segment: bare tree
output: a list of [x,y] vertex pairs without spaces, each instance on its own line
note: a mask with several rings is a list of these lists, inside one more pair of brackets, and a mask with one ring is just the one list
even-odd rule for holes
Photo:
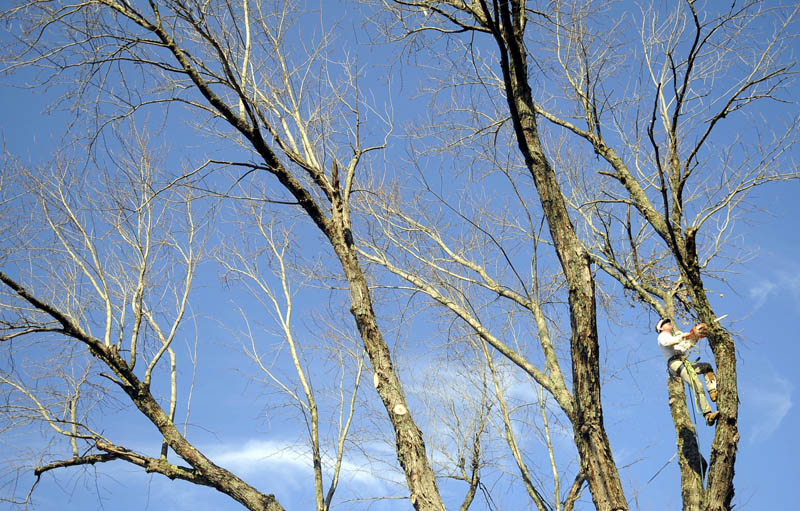
[[[759,1],[718,9],[688,1],[664,13],[649,9],[639,14],[644,81],[636,90],[634,106],[628,109],[603,83],[611,69],[620,69],[622,60],[588,23],[584,13],[570,8],[556,10],[564,30],[557,42],[559,61],[570,86],[568,96],[583,119],[575,121],[540,107],[537,114],[585,141],[610,169],[598,172],[609,179],[596,188],[607,191],[600,197],[595,192],[575,202],[596,242],[596,262],[663,317],[674,317],[676,304],[690,316],[711,326],[708,338],[715,359],[720,386],[718,406],[721,414],[711,449],[707,486],[703,488],[703,468],[683,399],[671,399],[681,461],[684,509],[731,509],[738,431],[738,399],[735,346],[731,334],[714,321],[716,315],[707,294],[708,278],[718,278],[725,268],[717,260],[746,193],[761,184],[798,178],[797,170],[783,166],[797,139],[797,119],[771,129],[772,134],[756,143],[734,140],[721,129],[721,122],[729,116],[745,116],[748,109],[768,101],[784,101],[789,69],[782,47],[796,23],[797,7],[769,11]],[[654,245],[658,255],[645,259]],[[747,47],[747,57],[737,56]],[[767,32],[763,24],[774,24]]]
[[[599,367],[600,358],[597,331],[595,284],[590,259],[569,216],[568,206],[556,170],[545,153],[537,124],[536,106],[529,81],[528,58],[525,39],[528,13],[523,2],[493,2],[491,6],[482,1],[469,4],[462,2],[411,2],[398,1],[389,10],[405,38],[418,32],[430,30],[455,33],[466,32],[487,33],[500,54],[498,80],[491,83],[504,95],[518,148],[535,186],[553,245],[568,289],[572,385],[569,406],[562,404],[573,426],[575,444],[578,450],[581,466],[597,509],[606,510],[627,509],[627,504],[604,426]],[[429,9],[439,18],[428,24]],[[411,17],[411,29],[405,19]]]
[[[417,509],[443,509],[420,431],[412,417],[373,309],[369,287],[354,248],[350,213],[352,189],[364,156],[386,145],[382,136],[372,147],[363,145],[361,125],[365,110],[355,73],[330,74],[323,50],[327,36],[309,51],[292,54],[287,41],[293,13],[288,4],[277,8],[257,2],[153,2],[141,7],[113,0],[57,5],[47,2],[24,2],[4,13],[4,19],[21,26],[14,60],[6,69],[34,66],[56,73],[67,68],[77,68],[80,81],[72,90],[80,103],[92,95],[99,100],[88,104],[100,124],[154,105],[182,104],[207,115],[213,129],[225,130],[244,154],[243,159],[208,162],[188,175],[195,175],[211,164],[240,169],[240,179],[251,175],[277,181],[279,200],[298,207],[319,230],[340,265],[350,291],[352,313],[377,379],[376,388],[395,431],[398,459],[405,472],[412,502]],[[165,434],[166,440],[202,477],[212,478],[213,484],[221,485],[218,476],[204,473],[218,469],[196,453],[179,450],[178,439]],[[21,284],[6,276],[3,281],[30,303],[59,321],[69,318],[25,291]],[[278,506],[271,497],[248,490],[245,495],[229,490],[251,510]],[[119,365],[120,377],[133,382],[132,368]],[[310,95],[309,89],[322,85],[327,93]],[[100,349],[94,339],[86,336],[85,342],[94,350]],[[106,100],[112,103],[110,116],[103,108]],[[130,85],[120,92],[111,82]],[[129,76],[138,76],[140,84],[129,83]],[[120,364],[110,353],[108,364]],[[110,318],[106,330],[107,338],[112,331]],[[153,421],[160,425],[165,420],[154,416]],[[76,325],[64,323],[70,333]],[[136,67],[142,74],[127,73]]]
[[[718,369],[721,415],[711,452],[707,483],[704,487],[702,462],[680,385],[670,383],[670,398],[679,446],[684,509],[731,509],[738,417],[735,345],[729,333],[716,323],[704,280],[720,277],[726,268],[718,262],[732,224],[748,192],[759,185],[799,177],[791,161],[797,137],[797,119],[785,118],[785,127],[763,122],[756,111],[736,126],[754,136],[733,135],[721,126],[757,105],[770,109],[769,101],[788,102],[791,59],[786,44],[795,34],[797,9],[750,2],[723,7],[689,1],[678,5],[621,12],[588,2],[554,2],[539,11],[522,1],[396,1],[387,6],[379,25],[390,38],[401,37],[412,51],[444,48],[439,86],[430,86],[439,99],[448,88],[454,90],[451,130],[461,135],[447,138],[444,147],[462,147],[493,136],[493,143],[481,146],[493,154],[508,155],[497,140],[510,123],[523,163],[531,172],[569,288],[573,331],[573,393],[595,418],[602,417],[598,392],[592,392],[597,360],[594,340],[581,339],[580,332],[593,332],[594,298],[593,264],[607,272],[640,302],[664,318],[680,314],[712,326],[708,337]],[[597,465],[584,467],[598,509],[627,507],[606,440],[581,438],[582,427],[576,426],[576,445],[602,445]],[[486,95],[486,103],[475,100],[474,95]],[[602,421],[588,421],[602,430]],[[463,114],[479,107],[478,114]],[[486,234],[479,221],[475,228]]]
[[[280,509],[273,496],[262,494],[228,471],[215,465],[186,438],[176,423],[178,372],[174,343],[184,321],[190,292],[202,248],[203,214],[195,212],[194,199],[179,189],[166,190],[155,197],[159,166],[142,151],[148,141],[140,136],[125,154],[117,154],[115,173],[103,174],[101,168],[87,174],[65,162],[57,163],[52,171],[15,169],[28,188],[14,205],[29,212],[35,225],[43,225],[42,232],[3,265],[9,269],[0,273],[4,285],[2,339],[9,366],[0,376],[6,400],[14,404],[3,409],[7,425],[17,426],[40,423],[70,446],[71,456],[59,459],[62,449],[53,449],[34,470],[37,479],[50,470],[121,460],[165,476],[215,488],[247,506],[260,509]],[[122,432],[104,433],[100,404],[114,401],[120,389],[134,407],[155,426],[160,436],[155,454],[148,454],[126,447]],[[176,465],[168,460],[169,448],[191,466]]]
[[[731,509],[739,419],[735,344],[715,318],[706,289],[708,279],[723,277],[726,236],[749,191],[763,184],[797,177],[791,162],[797,122],[735,139],[722,126],[763,102],[785,100],[790,70],[782,42],[793,35],[797,7],[763,9],[760,1],[722,8],[690,1],[675,6],[619,12],[588,2],[554,2],[541,7],[517,0],[397,0],[379,3],[382,35],[405,40],[403,51],[435,52],[425,68],[435,76],[422,85],[439,117],[411,133],[408,152],[421,168],[410,182],[371,171],[372,158],[386,151],[394,129],[391,108],[381,112],[367,102],[358,61],[332,48],[337,28],[301,31],[306,14],[289,2],[87,0],[77,3],[25,0],[1,14],[16,42],[5,50],[4,71],[37,69],[40,86],[55,78],[66,87],[65,102],[90,129],[74,153],[88,149],[87,161],[63,152],[54,172],[28,171],[29,188],[6,172],[0,183],[1,220],[0,233],[28,230],[0,253],[4,290],[1,340],[12,369],[1,374],[7,425],[44,424],[67,448],[50,451],[35,473],[120,459],[149,471],[215,488],[251,509],[282,509],[276,499],[212,463],[175,424],[180,411],[179,358],[174,346],[185,319],[202,240],[200,196],[242,204],[251,239],[218,254],[227,277],[249,285],[275,322],[291,370],[282,373],[267,361],[258,334],[247,335],[247,353],[266,379],[295,405],[307,428],[316,509],[330,509],[356,407],[361,355],[351,352],[354,387],[340,379],[335,406],[341,415],[327,459],[321,434],[319,381],[303,360],[314,350],[293,329],[291,245],[298,234],[277,233],[275,215],[287,215],[304,229],[303,249],[320,257],[315,282],[342,288],[367,358],[409,494],[405,495],[419,511],[445,508],[438,485],[453,479],[465,496],[457,504],[468,510],[481,492],[492,507],[485,480],[512,481],[537,509],[572,509],[586,485],[597,510],[629,509],[604,423],[601,345],[596,324],[602,300],[598,268],[620,284],[607,290],[609,299],[631,299],[662,316],[690,318],[711,325],[708,338],[718,368],[721,418],[715,432],[707,479],[680,383],[669,381],[670,403],[677,433],[684,509]],[[427,400],[402,385],[386,332],[404,328],[403,320],[379,322],[373,297],[392,294],[410,301],[423,294],[447,313],[423,312],[425,321],[446,323],[444,357],[457,352],[469,377],[471,399],[459,406],[451,396]],[[132,149],[120,160],[103,137],[122,120],[155,113],[164,124],[188,118],[194,149],[184,170],[157,177],[148,151]],[[158,430],[157,454],[140,453],[102,428],[101,412],[86,403],[119,400],[134,406]],[[578,468],[555,452],[550,438],[552,420],[569,425]],[[516,403],[503,378],[508,374],[531,385],[538,397]],[[542,450],[527,450],[518,437],[541,432]],[[442,166],[441,185],[433,185],[429,168]],[[80,172],[85,168],[104,179],[98,186]],[[534,454],[549,461],[543,471],[530,461]],[[179,456],[186,467],[169,462],[170,450]],[[766,39],[764,19],[775,29]],[[62,351],[46,351],[52,340]]]
[[[258,367],[268,383],[278,388],[299,411],[307,428],[314,482],[315,505],[318,511],[326,511],[330,509],[338,485],[344,459],[344,451],[356,410],[356,399],[364,369],[363,349],[345,348],[345,343],[330,342],[328,350],[335,353],[334,359],[339,367],[340,377],[338,388],[320,384],[320,380],[330,378],[319,362],[311,367],[311,346],[299,339],[293,324],[296,313],[291,264],[293,234],[264,217],[269,213],[263,203],[235,210],[236,217],[248,219],[241,222],[243,230],[249,223],[254,229],[241,232],[241,238],[254,237],[257,243],[223,243],[223,248],[218,257],[224,269],[225,281],[240,281],[273,319],[278,328],[278,335],[288,348],[289,362],[267,352],[268,349],[254,332],[247,313],[242,313],[248,333],[245,351]],[[327,452],[321,430],[320,401],[325,405],[337,407],[331,419],[335,424],[335,434],[331,451]],[[327,488],[323,485],[327,465],[330,476]],[[293,368],[294,375],[287,374],[283,367]],[[257,249],[251,253],[246,251],[248,246]],[[327,400],[332,400],[336,405],[329,405]],[[274,286],[271,281],[273,276],[276,281]]]

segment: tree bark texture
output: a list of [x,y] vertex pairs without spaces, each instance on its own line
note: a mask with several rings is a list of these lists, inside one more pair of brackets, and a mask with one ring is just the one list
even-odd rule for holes
[[686,403],[685,385],[681,377],[668,377],[668,392],[670,409],[677,436],[676,441],[678,460],[681,476],[681,492],[683,511],[699,511],[705,491],[703,485],[706,468],[699,449],[695,426]]
[[444,507],[433,472],[428,461],[422,433],[411,416],[404,392],[394,369],[389,348],[383,337],[374,312],[367,280],[358,260],[349,225],[343,215],[335,213],[338,208],[334,207],[333,227],[330,232],[329,238],[340,261],[349,286],[352,306],[351,310],[371,363],[377,382],[376,389],[386,409],[395,432],[397,458],[404,471],[409,489],[411,502],[417,511],[443,511]]
[[701,281],[698,286],[693,286],[693,303],[700,319],[710,326],[707,338],[715,358],[718,396],[717,407],[720,413],[710,454],[704,509],[711,511],[730,511],[734,492],[733,478],[739,437],[738,426],[738,390],[735,347],[731,335],[714,321],[714,313],[707,299]]
[[495,19],[490,28],[499,47],[507,99],[519,147],[534,181],[553,241],[569,290],[569,306],[571,322],[571,351],[575,410],[571,418],[575,442],[579,453],[581,466],[597,509],[603,511],[624,510],[628,509],[618,472],[604,427],[599,370],[599,345],[597,336],[595,288],[590,259],[579,240],[568,214],[567,207],[555,172],[544,154],[538,132],[531,91],[527,77],[527,57],[524,47],[524,5],[520,1],[505,1],[496,2]]
[[694,240],[694,231],[677,237],[678,243],[670,246],[683,263],[679,265],[693,309],[700,321],[709,326],[707,338],[715,359],[718,397],[717,408],[720,413],[717,423],[711,450],[705,495],[702,509],[710,511],[730,511],[734,492],[733,480],[735,472],[735,463],[739,438],[738,425],[738,388],[735,346],[732,337],[715,319],[715,314],[706,294],[701,274],[701,269]]

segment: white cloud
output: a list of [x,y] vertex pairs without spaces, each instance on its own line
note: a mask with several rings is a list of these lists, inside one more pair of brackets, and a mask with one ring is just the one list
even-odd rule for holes
[[777,286],[774,282],[767,280],[762,280],[749,290],[749,296],[753,301],[753,311],[757,310],[762,307],[768,298],[775,290]]
[[230,469],[235,472],[245,474],[251,474],[255,472],[272,471],[284,472],[288,470],[294,472],[310,472],[310,454],[306,453],[307,447],[300,445],[270,441],[247,440],[243,445],[228,446],[222,450],[217,449],[212,456],[215,462]]
[[785,288],[793,295],[795,302],[800,310],[800,276],[796,271],[791,273],[785,272],[781,272],[779,275],[780,281]]
[[745,398],[750,407],[754,408],[752,416],[758,417],[758,421],[753,425],[749,440],[750,444],[766,441],[780,426],[782,421],[787,415],[793,405],[792,399],[793,389],[791,382],[773,373],[768,386],[760,385],[748,387]]
[[752,301],[752,311],[757,310],[763,306],[769,298],[776,295],[791,294],[800,310],[800,275],[796,268],[792,268],[788,271],[782,270],[774,272],[774,278],[771,279],[763,278],[749,289],[748,295]]
[[[244,476],[265,475],[278,476],[290,483],[298,483],[301,478],[312,477],[312,459],[309,446],[303,443],[266,440],[249,440],[241,444],[215,448],[211,456],[214,462]],[[340,481],[372,486],[383,484],[381,480],[373,474],[372,463],[365,459],[344,459],[340,471]],[[333,465],[333,459],[323,459],[323,465],[329,478]]]

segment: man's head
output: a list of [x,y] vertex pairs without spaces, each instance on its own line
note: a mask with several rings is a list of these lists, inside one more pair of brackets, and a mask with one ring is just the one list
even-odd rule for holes
[[659,333],[663,331],[671,331],[672,327],[671,320],[669,319],[662,319],[657,322],[656,327],[656,332]]

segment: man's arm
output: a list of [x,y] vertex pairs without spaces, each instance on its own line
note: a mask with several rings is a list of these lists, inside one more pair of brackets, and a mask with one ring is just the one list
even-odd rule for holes
[[667,347],[676,345],[680,343],[685,339],[687,334],[683,333],[678,334],[673,336],[666,332],[662,332],[658,337],[658,342],[663,346]]

